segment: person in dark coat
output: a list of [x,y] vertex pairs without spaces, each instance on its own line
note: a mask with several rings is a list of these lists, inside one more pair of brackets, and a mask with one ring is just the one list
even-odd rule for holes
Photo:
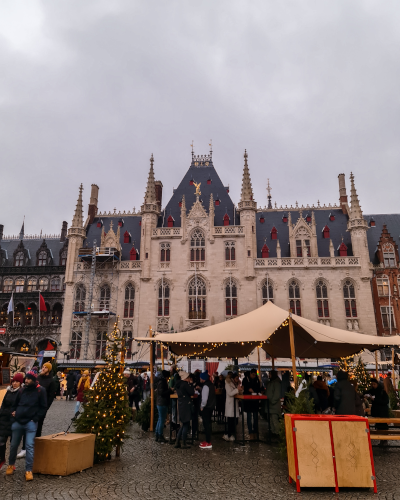
[[335,406],[337,415],[356,415],[356,392],[354,387],[348,379],[348,372],[340,370],[337,375],[337,382],[335,386],[334,394]]
[[[56,393],[56,388],[54,378],[52,374],[52,364],[48,362],[43,364],[42,369],[40,373],[37,377],[37,382],[46,390],[47,410],[48,411],[55,397]],[[43,424],[46,414],[38,422],[36,437],[41,437]]]
[[200,412],[202,417],[205,434],[205,441],[201,443],[199,447],[202,449],[212,449],[211,439],[212,427],[212,414],[214,410],[216,403],[215,387],[210,380],[207,370],[200,375],[200,382],[203,386],[201,390],[201,401]]
[[[248,431],[252,440],[256,439],[258,432],[258,420],[259,404],[259,400],[251,400],[245,402],[244,407],[244,411],[247,412],[247,421]],[[261,393],[261,384],[259,379],[257,376],[257,369],[252,369],[249,375],[244,378],[242,383],[244,391],[244,395],[255,395]]]
[[72,398],[72,393],[74,388],[75,382],[76,377],[73,371],[69,371],[66,377],[67,384],[66,399],[67,401],[69,397],[69,400],[73,399]]
[[316,391],[318,399],[319,405],[319,410],[322,412],[327,409],[329,405],[328,400],[330,392],[328,387],[326,383],[323,379],[322,376],[317,376],[317,380],[313,383],[313,386]]
[[158,413],[158,419],[155,431],[156,435],[156,442],[161,442],[165,443],[169,441],[167,441],[164,436],[164,427],[167,416],[170,399],[170,395],[174,392],[168,386],[169,371],[163,370],[158,378],[156,388],[157,394],[156,398],[156,402]]
[[[191,447],[186,444],[187,435],[192,417],[192,402],[191,398],[194,394],[194,390],[193,386],[189,385],[189,373],[182,371],[179,374],[180,378],[175,385],[175,389],[178,396],[178,405],[179,419],[182,424],[178,432],[176,441],[175,448],[187,449]],[[180,444],[182,439],[182,445]]]
[[218,393],[216,393],[216,404],[217,422],[218,424],[223,423],[226,396],[225,391],[225,377],[221,374],[215,378],[214,383],[215,388]]
[[[377,378],[371,378],[371,386],[367,392],[367,396],[372,400],[371,411],[371,416],[378,418],[389,418],[389,397],[387,393],[384,388],[383,384],[378,382]],[[376,430],[388,430],[388,423],[378,423],[374,425]],[[380,445],[383,446],[387,446],[388,442],[385,440],[381,440]]]
[[351,380],[351,382],[355,389],[356,393],[356,399],[355,403],[356,407],[356,415],[364,417],[365,413],[363,403],[363,395],[359,393],[358,388],[358,384],[356,380]]
[[137,412],[139,411],[140,407],[139,408],[139,403],[141,399],[141,388],[140,381],[141,377],[140,375],[136,376],[132,375],[132,386],[130,390],[132,405],[134,404]]
[[11,420],[11,409],[15,402],[18,393],[24,381],[24,375],[21,373],[16,373],[13,378],[9,387],[7,387],[7,391],[3,399],[0,409],[0,470],[5,462],[6,445],[8,438],[12,435],[11,428],[12,423]]

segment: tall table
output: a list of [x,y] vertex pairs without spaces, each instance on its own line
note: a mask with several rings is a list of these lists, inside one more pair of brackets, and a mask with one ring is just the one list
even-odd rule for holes
[[[172,399],[178,399],[178,395],[176,393],[170,395],[170,443],[171,445],[172,435]],[[193,424],[193,417],[191,421],[191,427],[192,431],[191,433],[192,437],[191,444],[193,445],[194,441]],[[176,415],[177,425],[179,422],[179,414],[178,403],[177,406],[177,411]],[[194,396],[191,396],[191,399],[195,399],[199,397],[196,393]],[[179,430],[176,430],[176,436],[178,431]],[[195,416],[196,414],[198,419],[198,415],[196,412]],[[193,416],[194,416],[192,412],[192,418]],[[198,434],[198,429],[197,432]]]
[[[269,402],[268,397],[264,395],[240,395],[238,394],[234,396],[235,399],[244,401],[249,400],[266,400],[267,404],[267,411],[268,433],[268,442],[271,443],[271,430],[270,421]],[[245,430],[244,419],[244,410],[242,406],[242,434],[243,438],[242,443],[243,447],[245,444],[245,435],[244,428]],[[236,439],[236,404],[234,404],[235,431],[235,441]],[[257,426],[257,441],[259,441],[259,426]]]

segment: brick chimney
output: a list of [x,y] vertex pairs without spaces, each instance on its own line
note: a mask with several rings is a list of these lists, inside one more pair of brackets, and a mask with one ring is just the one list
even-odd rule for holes
[[0,241],[2,240],[3,236],[4,225],[0,224]]
[[63,221],[62,226],[60,240],[60,242],[64,242],[66,240],[68,224],[66,221]]
[[159,209],[159,211],[161,211],[162,201],[162,195],[163,185],[161,181],[155,181],[156,199],[157,204]]
[[340,199],[339,197],[340,207],[341,207],[344,214],[348,214],[348,201],[345,182],[345,175],[346,174],[342,173],[338,175],[339,183],[339,193]]
[[98,210],[98,198],[99,188],[96,184],[92,184],[91,187],[91,195],[88,209],[89,223],[93,223],[94,219],[97,214]]

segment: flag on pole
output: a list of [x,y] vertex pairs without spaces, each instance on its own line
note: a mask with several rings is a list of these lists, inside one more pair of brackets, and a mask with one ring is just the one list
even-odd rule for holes
[[39,293],[39,311],[42,312],[42,311],[47,312],[47,310],[44,299],[40,292]]
[[8,305],[7,314],[11,313],[9,312],[14,312],[13,296],[13,292],[12,295],[12,296]]

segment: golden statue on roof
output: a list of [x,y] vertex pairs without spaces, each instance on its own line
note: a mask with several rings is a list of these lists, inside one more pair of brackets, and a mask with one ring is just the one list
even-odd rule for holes
[[196,196],[200,196],[201,194],[200,189],[201,183],[202,182],[198,183],[193,182],[193,184],[196,188],[196,193],[195,191]]

